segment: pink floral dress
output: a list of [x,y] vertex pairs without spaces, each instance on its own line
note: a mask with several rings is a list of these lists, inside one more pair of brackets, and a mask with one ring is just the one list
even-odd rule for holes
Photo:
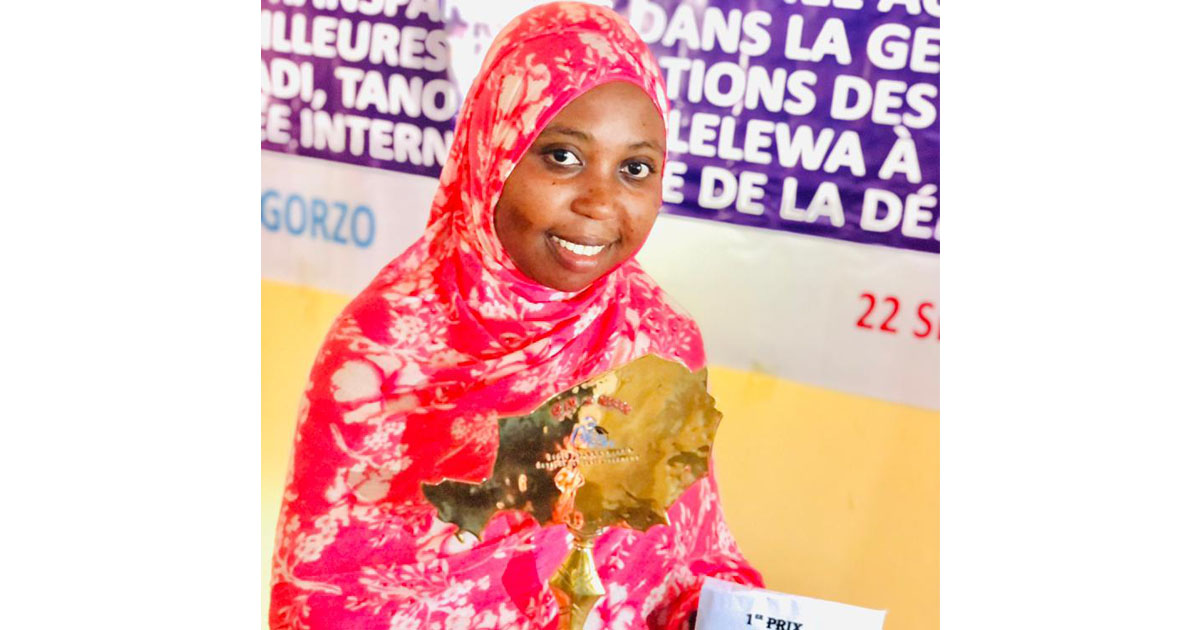
[[[481,482],[490,474],[498,446],[497,418],[525,414],[559,392],[649,353],[680,361],[694,371],[705,364],[698,327],[631,258],[580,292],[565,293],[537,284],[519,272],[494,235],[491,213],[507,176],[540,131],[567,103],[596,85],[620,79],[642,87],[665,117],[668,105],[658,67],[642,41],[620,15],[594,6],[561,2],[524,13],[500,33],[464,103],[425,234],[383,270],[336,320],[316,358],[301,406],[274,552],[270,620],[271,628],[431,630],[556,628],[559,613],[547,582],[568,551],[565,527],[539,525],[528,513],[498,512],[479,539],[437,519],[436,509],[422,495],[421,484],[447,480]],[[641,532],[613,527],[597,539],[594,555],[607,592],[589,616],[590,629],[681,628],[696,605],[702,575],[762,586],[761,577],[740,554],[723,518],[712,475],[695,483],[669,511],[670,523]]]

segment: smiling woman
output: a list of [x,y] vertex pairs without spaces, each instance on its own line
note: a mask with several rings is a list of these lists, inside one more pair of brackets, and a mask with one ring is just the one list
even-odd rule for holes
[[646,240],[660,206],[665,135],[664,122],[649,97],[636,85],[616,81],[593,88],[566,106],[537,138],[506,181],[495,211],[495,227],[498,238],[519,269],[533,280],[563,291],[579,291],[633,256]]
[[[421,489],[447,480],[478,485],[492,474],[499,446],[499,420],[528,414],[556,395],[651,353],[699,372],[706,362],[698,327],[632,258],[644,243],[660,207],[667,104],[659,70],[644,43],[627,23],[612,11],[590,5],[562,3],[538,7],[517,18],[497,37],[465,101],[424,235],[381,271],[338,317],[317,356],[301,405],[273,557],[270,623],[273,628],[340,629],[543,629],[557,626],[559,607],[547,582],[568,552],[568,533],[562,525],[544,526],[525,510],[501,509],[473,536],[445,520]],[[687,628],[704,575],[761,586],[761,575],[746,563],[726,526],[711,474],[697,480],[668,510],[669,523],[638,531],[614,526],[594,539],[595,566],[608,591],[590,615],[589,629]]]

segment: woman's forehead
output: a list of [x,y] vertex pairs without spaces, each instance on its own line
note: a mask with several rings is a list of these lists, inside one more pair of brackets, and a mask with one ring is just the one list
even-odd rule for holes
[[627,145],[631,148],[648,148],[662,151],[665,137],[665,126],[652,100],[641,88],[630,83],[617,81],[595,87],[578,96],[557,113],[540,133],[538,137],[561,136],[570,137],[585,143],[602,142]]

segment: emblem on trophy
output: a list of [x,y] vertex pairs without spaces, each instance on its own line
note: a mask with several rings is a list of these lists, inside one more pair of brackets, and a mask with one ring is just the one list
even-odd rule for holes
[[706,369],[694,373],[675,361],[648,355],[556,395],[528,415],[499,419],[500,446],[491,476],[481,484],[448,481],[423,487],[426,496],[437,508],[440,519],[478,536],[495,512],[511,509],[529,512],[542,524],[564,524],[572,536],[571,551],[550,582],[560,609],[560,629],[581,629],[592,607],[605,593],[592,554],[593,540],[608,527],[626,527],[642,531],[667,522],[667,509],[691,484],[707,474],[712,442],[721,416],[706,388]]

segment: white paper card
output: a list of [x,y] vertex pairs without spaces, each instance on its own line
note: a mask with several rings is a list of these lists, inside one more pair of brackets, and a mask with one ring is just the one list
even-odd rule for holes
[[886,611],[869,609],[840,603],[771,591],[711,578],[705,578],[699,601],[696,630],[882,630]]

